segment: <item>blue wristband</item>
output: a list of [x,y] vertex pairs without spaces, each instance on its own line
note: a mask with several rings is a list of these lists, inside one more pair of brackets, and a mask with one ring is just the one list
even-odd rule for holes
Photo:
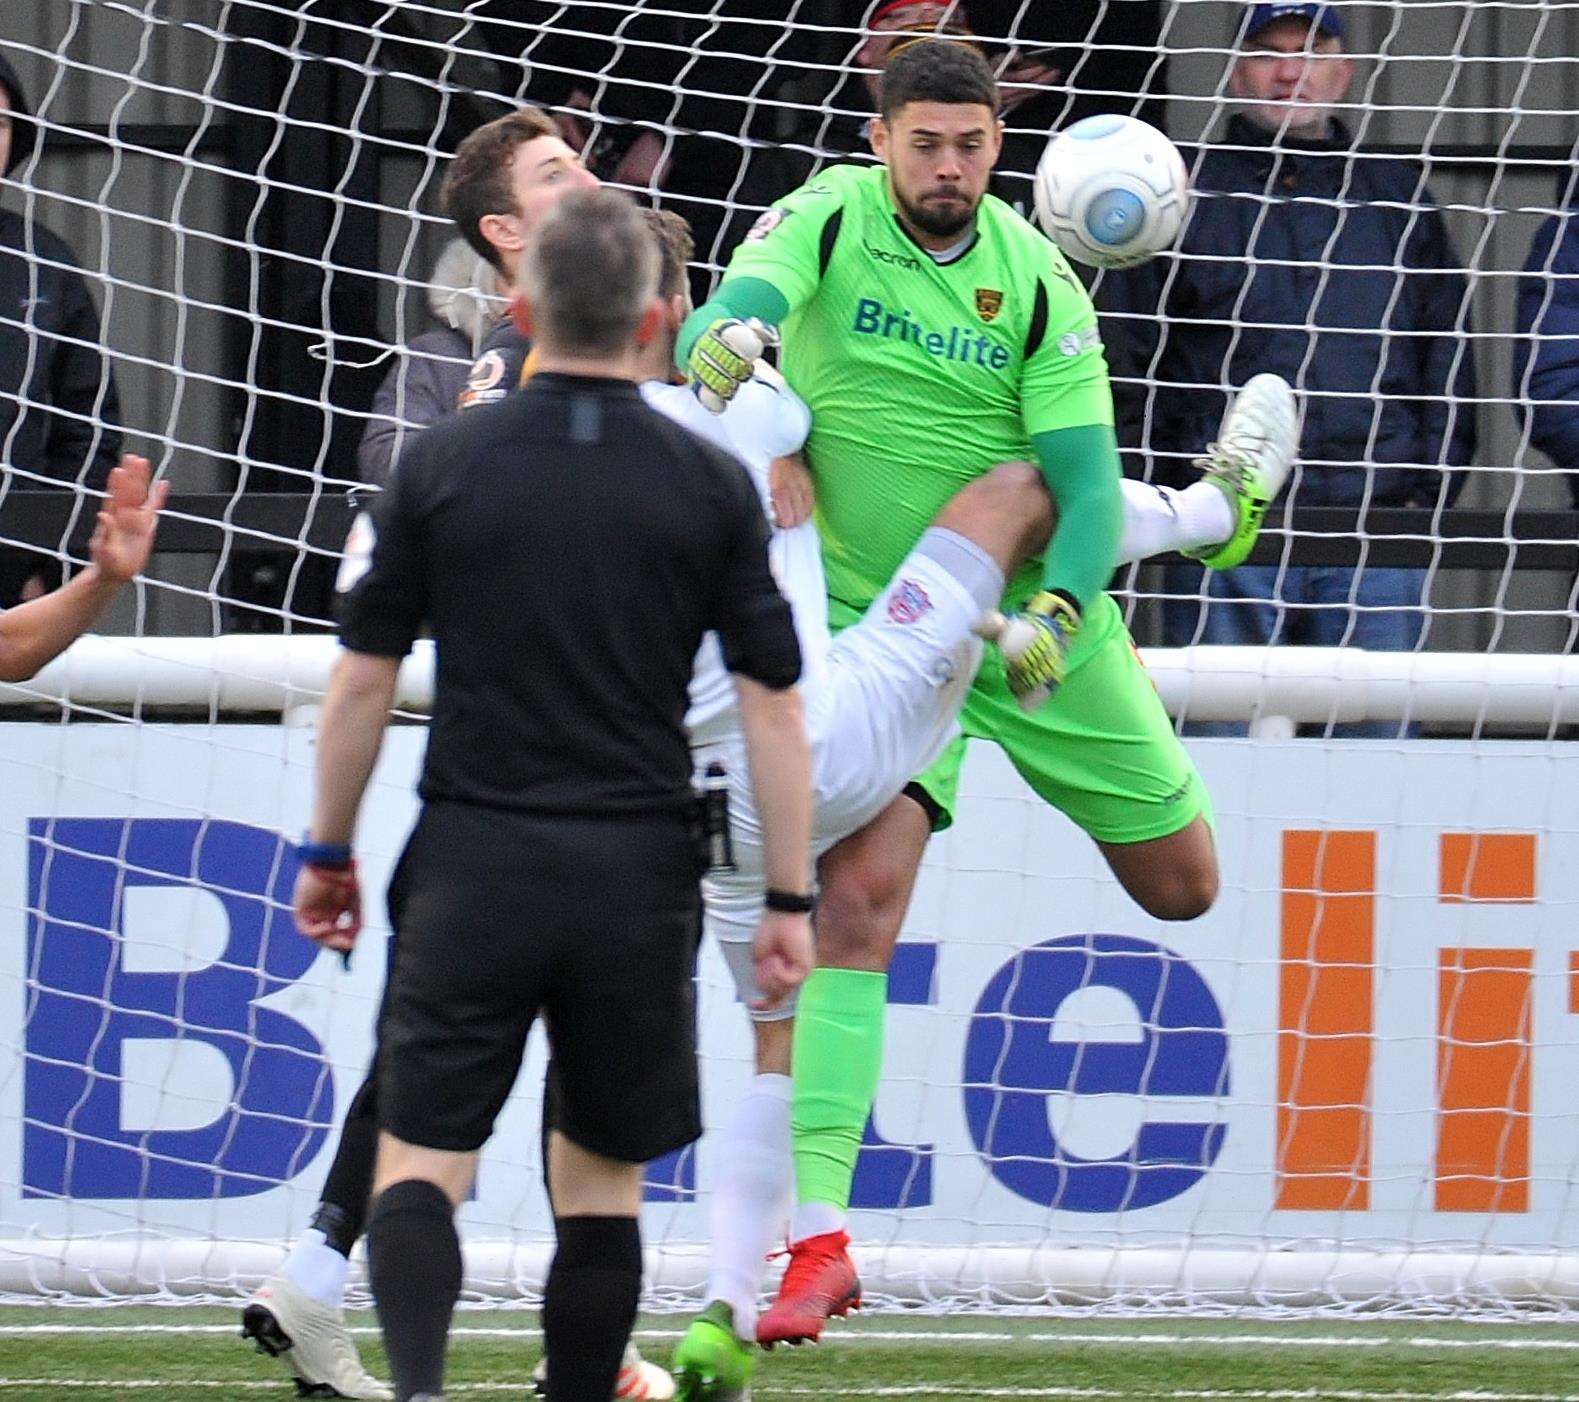
[[332,870],[346,870],[352,865],[353,859],[352,847],[348,844],[320,843],[313,841],[305,835],[297,848],[297,857],[300,864]]

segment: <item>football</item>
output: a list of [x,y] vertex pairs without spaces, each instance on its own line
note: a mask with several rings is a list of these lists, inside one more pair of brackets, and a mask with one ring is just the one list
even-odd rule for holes
[[1123,268],[1137,265],[1173,244],[1182,226],[1189,203],[1189,177],[1180,152],[1163,132],[1134,117],[1098,114],[1075,123],[1051,139],[1039,163],[1034,181],[1034,197],[1039,223],[1070,259],[1099,268]]

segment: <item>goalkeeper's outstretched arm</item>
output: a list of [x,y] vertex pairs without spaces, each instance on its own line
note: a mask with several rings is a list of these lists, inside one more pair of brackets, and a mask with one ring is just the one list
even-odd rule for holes
[[1039,466],[1058,510],[1055,528],[1045,558],[1043,588],[1066,597],[1082,611],[1107,585],[1116,565],[1123,526],[1122,476],[1114,430],[1105,424],[1052,430],[1034,435],[1033,446]]
[[161,481],[150,488],[149,460],[128,454],[108,476],[107,497],[89,546],[90,564],[60,589],[0,614],[0,681],[12,683],[27,681],[93,624],[121,586],[146,568],[155,535],[157,516],[167,497],[170,484]]
[[1111,426],[1087,424],[1035,433],[1032,440],[1043,476],[1057,508],[1057,520],[1044,564],[1043,588],[1025,604],[1023,613],[986,619],[983,634],[995,640],[1004,656],[1006,681],[1023,709],[1033,710],[1047,700],[1066,676],[1070,652],[1086,609],[1106,585],[1117,560],[1124,513],[1116,440]]

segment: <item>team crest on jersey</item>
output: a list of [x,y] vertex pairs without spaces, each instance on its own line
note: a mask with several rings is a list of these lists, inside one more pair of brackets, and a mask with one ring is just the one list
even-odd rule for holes
[[888,602],[887,613],[890,622],[901,625],[910,625],[915,623],[933,608],[932,602],[923,587],[912,579],[901,579],[895,588]]
[[766,238],[787,216],[788,211],[771,207],[761,215],[744,237],[746,241],[760,241]]
[[464,387],[458,398],[458,407],[463,409],[504,399],[509,391],[502,385],[506,372],[505,359],[499,351],[491,350],[482,355],[471,367]]
[[474,393],[481,393],[493,388],[501,382],[505,373],[505,364],[502,355],[497,351],[490,350],[480,357],[471,368],[467,380],[467,389]]
[[992,322],[1002,308],[1004,295],[1001,290],[989,288],[976,288],[975,293],[975,303],[977,312],[984,322]]

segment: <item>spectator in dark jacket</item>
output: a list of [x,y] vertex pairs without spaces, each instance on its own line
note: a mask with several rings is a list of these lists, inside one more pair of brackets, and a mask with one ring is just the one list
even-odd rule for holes
[[484,338],[507,305],[508,288],[498,271],[460,238],[450,243],[434,267],[427,303],[438,323],[396,350],[397,361],[376,392],[369,421],[358,449],[359,474],[363,481],[382,487],[404,442],[417,431],[455,410],[471,366],[480,352]]
[[1535,235],[1518,289],[1514,375],[1514,394],[1527,413],[1531,442],[1568,473],[1569,488],[1575,502],[1579,504],[1579,180],[1578,176],[1568,190],[1566,211],[1547,219]]
[[[100,350],[100,325],[87,285],[66,242],[34,220],[0,209],[0,466],[11,490],[38,490],[59,482],[102,492],[119,451],[118,404],[108,364]],[[7,533],[0,524],[0,608],[39,596],[61,583],[60,560],[6,543]],[[11,66],[0,56],[0,172],[8,177],[31,156],[37,135],[24,92]],[[88,503],[82,513],[81,552],[96,515],[97,503]]]
[[[1097,287],[1120,394],[1121,436],[1159,482],[1179,482],[1216,431],[1229,394],[1258,371],[1275,371],[1295,385],[1304,403],[1301,461],[1286,492],[1290,504],[1435,508],[1454,499],[1474,450],[1472,348],[1466,337],[1468,286],[1416,162],[1358,153],[1334,111],[1345,99],[1353,74],[1336,10],[1316,3],[1251,6],[1228,86],[1245,108],[1195,164],[1195,204],[1177,253],[1123,274],[1105,274]],[[1192,566],[1170,570],[1169,593],[1188,595],[1165,608],[1165,633],[1171,644],[1298,642],[1409,651],[1421,640],[1423,571],[1251,566],[1205,576]]]

